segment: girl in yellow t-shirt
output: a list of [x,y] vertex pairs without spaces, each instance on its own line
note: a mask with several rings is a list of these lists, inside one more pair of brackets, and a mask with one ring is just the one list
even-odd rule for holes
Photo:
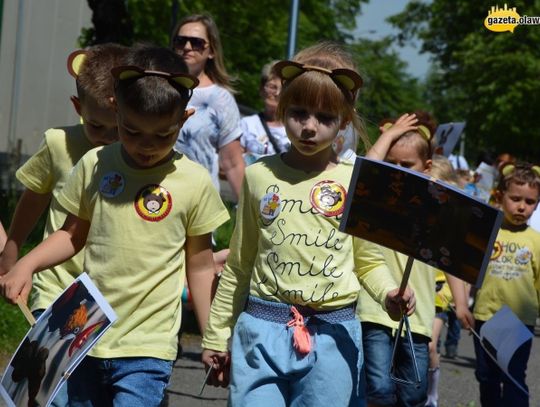
[[284,154],[265,157],[247,168],[240,198],[236,225],[231,242],[230,251],[213,304],[203,340],[203,360],[207,369],[213,367],[210,384],[227,385],[229,364],[228,341],[232,335],[230,405],[262,405],[359,406],[366,402],[360,379],[362,360],[361,329],[354,310],[361,283],[393,315],[399,314],[399,303],[408,314],[414,310],[415,298],[409,290],[399,299],[396,281],[391,277],[377,246],[339,232],[338,228],[353,167],[350,162],[340,161],[332,146],[340,129],[359,120],[354,109],[356,95],[362,83],[361,77],[352,68],[351,57],[334,43],[322,43],[302,51],[291,61],[280,61],[273,70],[284,81],[277,116],[284,124],[292,147]]

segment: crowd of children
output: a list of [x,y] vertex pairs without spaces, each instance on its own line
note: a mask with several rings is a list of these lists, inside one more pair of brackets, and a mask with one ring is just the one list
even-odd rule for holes
[[[471,314],[468,287],[460,280],[416,260],[407,289],[399,290],[408,259],[402,254],[338,231],[354,161],[337,153],[336,142],[347,128],[357,137],[364,134],[363,124],[354,106],[363,82],[350,55],[335,43],[323,42],[298,52],[292,60],[274,62],[261,83],[261,95],[273,98],[272,120],[283,126],[290,144],[272,150],[284,152],[262,157],[245,169],[230,250],[216,286],[216,261],[212,252],[212,232],[230,218],[208,171],[174,148],[183,126],[198,110],[189,98],[211,84],[182,57],[184,52],[216,54],[207,38],[198,38],[200,21],[188,19],[175,30],[176,51],[142,43],[128,48],[110,43],[71,53],[67,68],[76,80],[77,94],[71,100],[83,123],[48,130],[38,151],[18,170],[17,177],[25,187],[14,214],[0,260],[0,294],[11,303],[28,300],[36,317],[82,272],[87,272],[119,317],[84,359],[54,402],[56,406],[160,406],[177,354],[176,338],[181,322],[181,295],[185,279],[189,285],[193,308],[203,334],[202,357],[211,385],[229,386],[230,405],[283,406],[434,406],[438,405],[439,358],[436,344],[449,307],[454,310],[464,329],[478,329],[506,304],[531,331],[539,313],[540,271],[540,234],[526,225],[538,204],[540,193],[540,166],[513,162],[500,165],[501,174],[493,202],[505,213],[482,287],[478,290]],[[434,124],[419,113],[382,121],[380,137],[367,153],[367,158],[383,160],[458,186],[459,182],[447,159],[433,154]],[[482,406],[528,406],[528,396],[507,379],[476,339],[476,370]],[[406,342],[401,342],[397,359],[392,362],[396,327],[402,315],[409,315],[416,363]],[[20,248],[48,206],[47,223],[43,242],[19,259]],[[518,351],[510,373],[526,390],[525,373],[532,343],[528,341]],[[420,379],[413,385],[390,377],[391,363],[396,363],[395,376]],[[159,198],[148,204],[148,194]],[[327,192],[337,199],[325,200]],[[280,89],[265,90],[268,84]]]

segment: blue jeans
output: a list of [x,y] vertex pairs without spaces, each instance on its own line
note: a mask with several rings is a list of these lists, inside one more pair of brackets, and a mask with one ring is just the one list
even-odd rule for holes
[[173,361],[164,360],[146,357],[122,358],[103,359],[86,356],[71,376],[68,382],[68,393],[71,407],[160,407],[172,371]]
[[461,324],[454,311],[452,310],[447,311],[448,319],[448,327],[444,344],[446,353],[449,353],[448,350],[453,347],[457,350],[458,344],[460,339],[461,329]]
[[[429,363],[429,355],[428,344],[431,338],[413,333],[413,344],[421,380],[419,387],[412,384],[404,384],[393,381],[390,377],[391,362],[394,340],[392,329],[383,325],[367,322],[362,322],[364,358],[364,373],[363,377],[366,383],[366,387],[368,402],[384,406],[423,406],[427,398],[427,379]],[[396,367],[394,374],[400,378],[415,381],[414,367],[411,356],[408,341],[401,340],[398,346],[395,363]]]
[[361,340],[361,327],[353,312],[351,320],[331,323],[312,318],[306,323],[312,342],[312,349],[307,355],[300,355],[293,347],[293,330],[285,324],[266,320],[245,312],[241,313],[234,329],[232,344],[231,381],[230,386],[229,405],[236,407],[250,406],[265,407],[305,406],[322,407],[330,406],[343,407],[347,406],[356,407],[365,406],[365,396],[359,382],[362,361]]
[[[476,358],[476,367],[475,374],[480,386],[480,400],[482,406],[501,406],[524,407],[529,406],[529,400],[525,393],[513,384],[497,365],[487,354],[481,346],[479,340],[474,336],[474,343]],[[508,370],[512,376],[524,389],[529,391],[525,381],[527,365],[532,345],[532,339],[522,345],[514,354],[509,364]],[[479,333],[481,327],[485,321],[481,321],[475,320],[475,328]],[[492,355],[496,355],[496,351],[491,347],[489,343],[484,342]],[[534,327],[526,326],[530,331],[534,332]]]

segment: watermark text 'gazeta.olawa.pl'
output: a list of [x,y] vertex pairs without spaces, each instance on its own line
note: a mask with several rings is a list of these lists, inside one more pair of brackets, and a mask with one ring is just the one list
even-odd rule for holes
[[514,29],[519,25],[540,25],[540,16],[520,16],[517,12],[515,7],[509,8],[504,3],[504,8],[500,8],[497,6],[492,6],[490,11],[488,11],[488,15],[484,21],[484,25],[489,31],[500,32],[509,31],[513,33]]

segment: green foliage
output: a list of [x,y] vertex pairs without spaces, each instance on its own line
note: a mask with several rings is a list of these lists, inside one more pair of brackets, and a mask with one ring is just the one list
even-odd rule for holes
[[392,38],[386,38],[376,41],[360,39],[350,47],[364,80],[364,86],[360,93],[358,111],[367,123],[369,137],[373,141],[379,135],[378,124],[382,118],[395,118],[406,112],[427,108],[422,96],[422,86],[418,81],[406,72],[406,64],[400,59],[396,52],[391,50]]
[[[433,0],[430,4],[412,1],[403,12],[393,17],[390,21],[403,30],[399,40],[406,41],[417,36],[423,43],[422,50],[432,52],[438,67],[429,78],[430,101],[440,122],[466,120],[467,145],[475,152],[483,150],[507,151],[525,159],[537,161],[540,154],[540,135],[536,129],[537,125],[536,114],[540,107],[540,31],[536,26],[518,26],[514,32],[495,33],[486,29],[483,24],[489,9],[496,4],[487,0],[473,2],[462,0],[455,1]],[[540,14],[540,3],[521,0],[511,3],[520,15],[536,16]]]
[[[148,1],[144,0],[127,0],[127,9],[133,29],[132,41],[150,41],[163,46],[168,46],[170,33],[175,22],[189,14],[207,13],[211,14],[220,30],[226,65],[229,72],[239,80],[235,83],[237,101],[241,104],[260,107],[258,91],[258,82],[262,66],[270,60],[286,58],[286,53],[289,22],[290,2],[279,0],[259,0],[255,2],[246,0],[228,1],[200,0],[185,0],[181,1],[165,0]],[[355,28],[355,19],[350,17],[358,14],[362,2],[367,0],[302,0],[300,4],[297,40],[297,48],[301,48],[323,39],[331,39],[344,41],[350,38],[348,31]],[[95,37],[93,28],[84,28],[78,42],[83,46],[90,45]]]
[[214,235],[215,245],[215,252],[229,247],[230,240],[234,227],[236,220],[236,205],[228,201],[224,201],[225,207],[226,205],[228,212],[229,210],[230,219],[216,230]]
[[4,360],[9,358],[14,352],[16,348],[30,327],[26,321],[22,313],[17,306],[10,305],[3,300],[0,300],[0,315],[2,316],[0,319],[0,363]]

